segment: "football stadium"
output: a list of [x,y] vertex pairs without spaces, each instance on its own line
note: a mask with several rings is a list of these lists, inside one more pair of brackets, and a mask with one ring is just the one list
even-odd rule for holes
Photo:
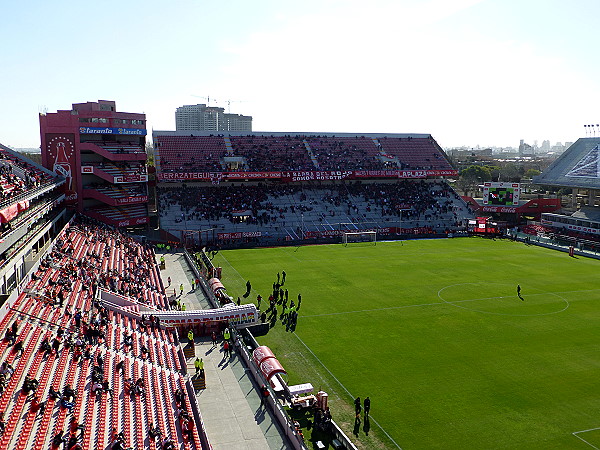
[[600,395],[597,388],[600,285],[598,246],[600,242],[600,137],[581,138],[534,181],[540,185],[570,188],[569,206],[553,198],[526,198],[519,183],[493,182],[482,185],[483,199],[460,196],[449,181],[459,175],[432,134],[309,133],[152,131],[153,154],[149,156],[146,115],[118,111],[114,101],[99,100],[40,115],[41,165],[0,144],[0,275],[0,448],[5,449],[331,449],[600,448]]

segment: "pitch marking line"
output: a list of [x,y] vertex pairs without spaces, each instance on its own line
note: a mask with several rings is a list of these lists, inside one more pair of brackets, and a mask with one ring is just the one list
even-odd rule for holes
[[[237,275],[239,279],[240,279],[244,282],[246,280],[233,265],[229,262],[225,256],[221,255],[220,255],[222,258],[228,265]],[[257,293],[257,291],[253,288],[251,288],[251,292]],[[251,302],[253,301],[251,300],[250,300]]]
[[[295,332],[291,334],[293,334],[299,341],[310,353],[316,360],[329,374],[342,388],[352,399],[356,398],[340,381],[325,365],[316,355],[304,342]],[[383,432],[394,445],[400,450],[403,450],[398,444],[386,431],[376,420],[369,415],[370,420],[372,420]]]
[[[449,302],[445,301],[439,302],[405,305],[392,307],[347,311],[318,314],[306,315],[301,316],[306,318],[311,317],[317,317],[337,315],[370,312],[410,308],[425,306],[434,306],[439,305],[472,302],[484,300],[488,300],[508,298],[516,298],[516,296],[500,296],[496,297],[492,297],[460,300]],[[550,292],[534,294],[528,294],[528,297],[543,295],[555,295],[560,296],[560,294],[573,293],[578,293],[599,291],[600,289],[574,290],[570,291]]]
[[592,428],[590,429],[573,432],[572,435],[576,437],[594,449],[599,450],[600,450],[600,449],[589,442],[582,438],[579,434],[588,432],[593,431],[600,430],[600,426],[596,428]]
[[[370,312],[375,312],[380,311],[401,309],[408,308],[424,306],[428,306],[443,305],[449,302],[436,302],[432,303],[414,304],[409,305],[405,305],[393,307],[378,308],[370,309],[348,311],[336,312],[319,314],[309,315],[301,315],[305,318],[310,317],[316,317],[336,315],[348,314]],[[468,300],[460,300],[455,302],[469,302],[473,301],[484,300],[485,299],[470,299]],[[493,298],[504,298],[502,297],[490,297]]]
[[448,304],[463,309],[480,313],[503,316],[522,317],[529,317],[550,315],[560,313],[569,308],[570,304],[567,299],[557,293],[543,292],[535,294],[528,294],[528,296],[545,295],[553,295],[561,299],[566,305],[562,309],[546,313],[528,314],[524,314],[502,313],[498,312],[481,310],[456,304],[457,302],[451,302],[444,299],[441,292],[446,289],[461,286],[474,285],[478,283],[460,283],[446,286],[440,289],[437,294],[439,299]]

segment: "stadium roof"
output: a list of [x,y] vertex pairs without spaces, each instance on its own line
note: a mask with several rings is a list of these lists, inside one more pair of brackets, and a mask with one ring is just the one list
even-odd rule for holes
[[581,138],[572,145],[538,177],[533,178],[534,183],[544,185],[559,186],[577,188],[596,189],[600,189],[600,138],[592,137],[594,138]]
[[263,136],[267,137],[274,136],[312,136],[335,137],[357,137],[361,136],[373,138],[381,138],[385,137],[394,138],[427,138],[433,136],[428,133],[352,133],[342,132],[338,133],[334,132],[280,132],[258,131],[193,131],[153,130],[152,134],[158,136],[248,136]]

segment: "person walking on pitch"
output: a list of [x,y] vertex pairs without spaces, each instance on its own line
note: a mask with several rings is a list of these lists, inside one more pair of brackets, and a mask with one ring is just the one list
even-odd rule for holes
[[517,294],[519,298],[523,301],[524,301],[524,299],[521,295],[521,288],[519,284],[517,286]]

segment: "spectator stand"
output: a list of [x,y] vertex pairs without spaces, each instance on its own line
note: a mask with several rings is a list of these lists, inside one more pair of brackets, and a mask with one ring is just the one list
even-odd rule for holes
[[[173,187],[159,191],[161,226],[174,234],[183,233],[186,241],[201,246],[210,245],[247,244],[267,245],[307,239],[332,238],[339,239],[342,231],[353,229],[359,231],[377,229],[383,236],[396,234],[390,229],[400,228],[399,234],[419,232],[435,233],[439,235],[460,230],[466,217],[473,216],[465,204],[447,184],[440,180],[390,180],[383,181],[292,184],[251,183],[222,186]],[[184,230],[217,229],[216,238],[208,233],[191,235]],[[342,229],[338,229],[338,223],[352,224]]]
[[[14,352],[4,339],[0,344],[0,359],[14,365],[15,369],[0,399],[3,410],[10,421],[1,443],[2,448],[47,448],[54,436],[68,428],[71,416],[79,421],[86,417],[81,444],[86,448],[103,448],[112,441],[111,430],[113,426],[121,430],[129,428],[129,438],[134,449],[146,448],[146,431],[153,418],[157,400],[154,393],[173,394],[152,383],[149,374],[155,371],[176,375],[172,365],[178,358],[164,358],[170,352],[175,352],[174,347],[165,344],[165,334],[157,332],[150,335],[138,328],[138,321],[114,313],[103,319],[101,308],[91,303],[92,298],[86,290],[92,283],[83,281],[90,277],[125,292],[131,291],[126,277],[143,276],[148,287],[157,289],[156,278],[145,272],[143,258],[147,257],[151,268],[154,263],[154,253],[117,232],[104,228],[96,228],[88,221],[71,224],[54,242],[50,251],[42,258],[20,294],[5,303],[1,323],[5,328],[18,320],[18,339],[23,342],[22,356]],[[92,363],[72,345],[77,342],[80,328],[74,325],[73,306],[80,307],[84,312],[84,328],[106,320],[107,339],[100,338],[91,345],[91,358],[101,354],[104,358],[104,375],[116,395],[111,400],[106,392],[98,397],[91,392],[91,385],[87,379]],[[61,391],[68,383],[76,392],[74,405],[66,407],[59,402],[47,400],[45,411],[35,414],[32,403],[19,393],[26,374],[39,380],[37,392],[43,402],[52,386]],[[125,371],[130,374],[138,373],[148,379],[147,400],[135,399],[130,403],[122,394],[121,376],[114,367],[119,360],[125,361]],[[136,344],[145,343],[150,349],[151,359],[139,357],[139,347],[132,353],[122,351],[119,330],[130,332]],[[60,342],[58,354],[45,355],[39,346],[44,338],[55,339],[59,330],[53,322],[58,319],[57,323],[65,332]],[[185,442],[174,417],[174,411],[165,410],[164,422],[176,431],[172,437],[181,443]],[[183,446],[192,450],[202,447],[198,433]],[[108,279],[105,272],[117,269],[123,277],[115,282]],[[56,294],[68,289],[63,306],[58,305]],[[108,260],[108,265],[100,264],[102,256]],[[163,352],[162,359],[156,356],[157,349]],[[117,251],[107,253],[108,245]],[[148,410],[142,407],[143,402],[149,406]],[[72,407],[73,415],[67,414]]]

